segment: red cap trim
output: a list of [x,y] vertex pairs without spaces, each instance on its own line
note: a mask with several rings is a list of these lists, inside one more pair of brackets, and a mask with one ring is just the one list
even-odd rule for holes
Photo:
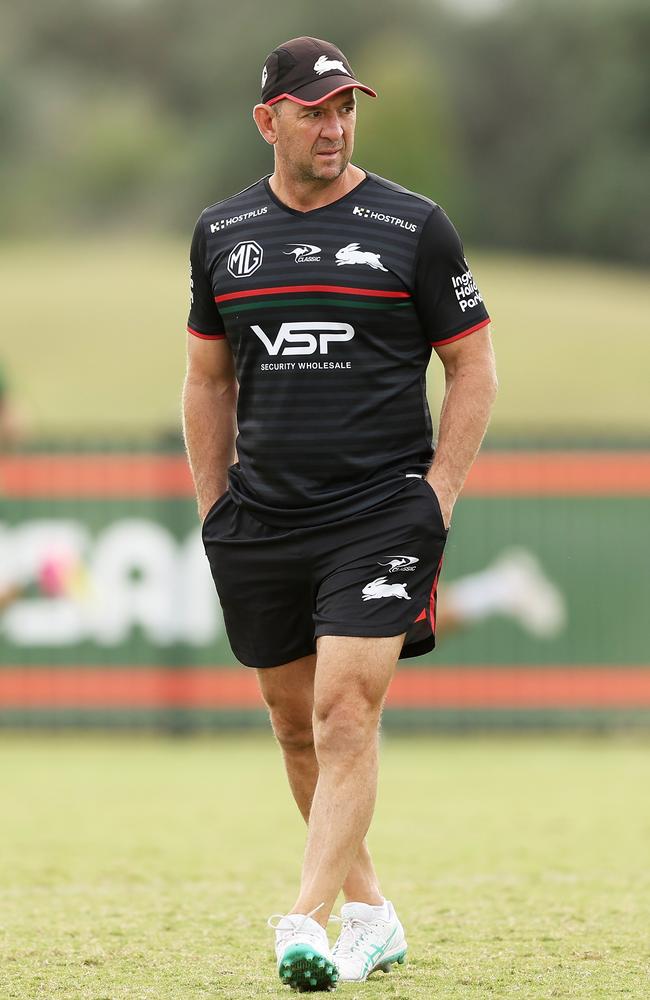
[[372,97],[377,97],[377,93],[367,86],[356,83],[351,83],[348,85],[341,85],[322,97],[314,101],[307,101],[299,99],[288,93],[284,93],[265,102],[268,107],[283,99],[288,99],[300,105],[309,107],[318,105],[338,93],[350,89],[359,89],[365,93]]

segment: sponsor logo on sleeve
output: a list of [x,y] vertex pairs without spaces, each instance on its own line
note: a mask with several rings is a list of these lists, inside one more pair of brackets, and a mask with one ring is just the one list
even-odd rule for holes
[[483,300],[475,282],[473,276],[465,258],[464,262],[467,268],[462,274],[451,276],[452,286],[460,308],[463,313],[467,310],[479,305]]
[[397,226],[411,232],[415,232],[419,229],[419,225],[411,220],[407,220],[364,207],[355,205],[352,210],[352,214],[362,218],[385,223]]
[[338,251],[335,256],[337,262],[337,266],[352,265],[367,265],[373,269],[377,269],[387,272],[388,270],[381,262],[379,253],[361,250],[359,243],[350,243]]
[[233,277],[238,278],[246,277],[252,274],[261,266],[263,258],[263,249],[256,241],[244,241],[237,244],[232,250],[228,258],[227,268],[229,272]]
[[224,230],[230,227],[268,213],[268,206],[261,206],[261,207],[238,215],[218,220],[210,225],[210,232],[213,234]]

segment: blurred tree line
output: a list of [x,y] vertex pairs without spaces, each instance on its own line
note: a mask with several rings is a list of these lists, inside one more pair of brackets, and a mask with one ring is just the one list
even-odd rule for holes
[[80,231],[99,234],[118,228],[148,233],[174,230],[188,235],[201,208],[240,189],[271,170],[272,157],[250,120],[264,57],[279,42],[303,33],[333,40],[347,53],[358,76],[379,91],[378,102],[361,95],[356,163],[427,194],[444,205],[462,229],[466,241],[494,247],[574,254],[642,263],[650,259],[650,212],[646,189],[650,165],[648,133],[650,10],[646,0],[509,0],[476,12],[447,0],[363,0],[306,7],[304,0],[276,0],[271,12],[255,0],[51,0],[46,4],[16,4],[4,9],[0,29],[0,226],[7,236],[32,238]]

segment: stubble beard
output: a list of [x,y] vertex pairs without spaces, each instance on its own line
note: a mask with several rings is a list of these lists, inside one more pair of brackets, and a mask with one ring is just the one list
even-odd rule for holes
[[341,158],[336,166],[323,164],[319,167],[318,163],[313,160],[308,163],[299,165],[298,170],[298,177],[301,182],[317,182],[325,184],[335,181],[344,173],[350,161],[351,153],[345,147],[339,154]]

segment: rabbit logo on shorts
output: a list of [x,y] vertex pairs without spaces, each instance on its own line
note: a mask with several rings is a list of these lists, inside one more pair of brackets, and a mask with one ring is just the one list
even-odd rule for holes
[[402,599],[411,599],[406,590],[406,584],[400,583],[387,584],[387,576],[377,578],[366,585],[362,591],[362,600],[365,601],[393,596]]

